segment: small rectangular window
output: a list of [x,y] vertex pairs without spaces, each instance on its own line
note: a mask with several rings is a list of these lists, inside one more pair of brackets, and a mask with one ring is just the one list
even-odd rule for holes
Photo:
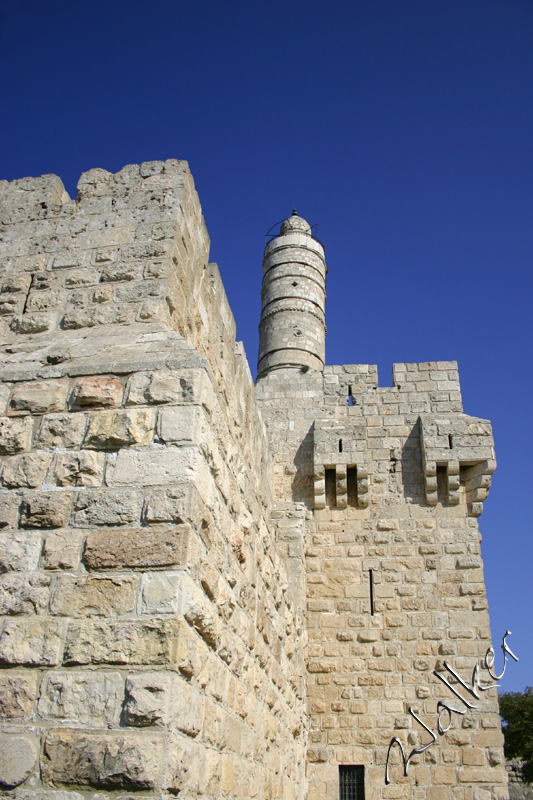
[[357,468],[354,466],[347,466],[347,501],[350,506],[357,508],[358,504],[357,491]]
[[339,783],[340,789],[339,796],[340,800],[364,800],[364,766],[360,765],[341,765],[339,768]]

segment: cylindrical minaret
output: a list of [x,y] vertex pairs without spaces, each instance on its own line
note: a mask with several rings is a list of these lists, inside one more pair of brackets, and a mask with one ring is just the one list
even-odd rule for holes
[[312,234],[309,224],[294,211],[292,215],[282,223],[279,234],[266,243],[263,265],[262,309],[259,328],[260,336],[258,363],[258,377],[275,368],[295,367],[322,370],[325,362],[325,286],[326,266],[323,246]]

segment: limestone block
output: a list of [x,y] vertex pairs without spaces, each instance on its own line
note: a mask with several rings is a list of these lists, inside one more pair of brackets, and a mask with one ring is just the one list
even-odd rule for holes
[[66,530],[59,530],[48,533],[45,537],[43,551],[43,567],[46,569],[56,569],[75,570],[79,563],[82,539],[82,535],[80,531],[68,529]]
[[43,417],[40,427],[35,440],[35,446],[39,448],[53,448],[58,447],[67,448],[80,447],[84,435],[86,424],[86,418],[84,414],[76,413],[74,414],[65,414]]
[[0,734],[0,785],[8,788],[12,788],[19,785],[25,781],[34,769],[37,761],[37,749],[33,741],[27,737],[17,736],[10,734]]
[[53,323],[54,319],[52,314],[34,312],[15,316],[13,318],[10,326],[12,331],[18,334],[31,334],[43,332],[49,330]]
[[129,675],[126,680],[125,694],[126,698],[124,708],[124,720],[126,724],[136,727],[144,727],[153,725],[168,726],[171,719],[171,699],[177,695],[178,685],[184,683],[177,675],[167,672],[144,672],[136,675]]
[[37,673],[33,672],[13,670],[1,670],[0,675],[0,718],[7,720],[29,720],[33,713],[33,707],[37,692]]
[[101,278],[102,282],[129,281],[134,281],[142,279],[142,266],[138,264],[125,263],[121,262],[116,264],[111,264],[104,267]]
[[128,386],[127,405],[143,405],[147,403],[160,404],[168,403],[177,404],[190,404],[203,405],[209,413],[216,405],[215,393],[205,369],[182,368],[176,369],[168,369],[145,373],[138,372],[131,377]]
[[120,450],[114,462],[109,462],[106,471],[106,481],[109,486],[121,486],[135,484],[142,486],[162,486],[182,482],[194,483],[202,499],[211,507],[214,503],[215,489],[209,468],[200,450],[195,447],[178,447],[169,446],[160,449],[132,450]]
[[70,401],[71,407],[100,407],[115,408],[119,406],[122,400],[123,386],[117,378],[112,376],[95,376],[93,377],[84,377],[77,379],[74,383]]
[[58,307],[61,302],[61,293],[57,291],[36,291],[32,290],[29,294],[27,299],[25,308],[26,312],[44,312]]
[[9,405],[9,414],[42,414],[48,412],[60,411],[64,409],[68,390],[68,381],[38,381],[19,384],[14,388]]
[[184,637],[183,627],[185,623],[178,619],[158,620],[87,620],[70,623],[67,632],[64,659],[65,665],[80,664],[106,664],[173,665],[177,657],[179,641]]
[[14,493],[2,493],[0,496],[0,529],[7,527],[14,527],[16,524],[21,497]]
[[0,572],[15,571],[27,571],[36,570],[41,552],[41,538],[33,533],[18,532],[14,533],[0,534]]
[[49,577],[37,574],[24,574],[11,573],[0,576],[0,614],[24,614],[29,615],[42,613],[47,609],[50,592],[50,585],[51,581]]
[[110,617],[130,613],[134,610],[137,588],[137,578],[129,576],[108,578],[100,577],[83,577],[61,576],[57,581],[50,608],[51,614],[73,617],[101,616]]
[[77,526],[110,525],[121,525],[140,521],[142,506],[142,497],[138,492],[131,490],[104,489],[100,490],[85,489],[79,491],[75,497],[74,506],[73,524]]
[[21,419],[17,419],[5,417],[0,417],[0,454],[7,455],[15,454],[30,449],[33,426],[33,421],[29,417]]
[[89,425],[84,442],[85,448],[104,449],[116,449],[136,445],[145,447],[152,442],[155,419],[155,413],[151,410],[131,410],[104,411],[95,413],[90,417]]
[[89,533],[84,552],[84,562],[88,569],[97,569],[148,568],[152,567],[185,566],[194,563],[194,559],[199,559],[199,544],[189,524],[167,526],[149,526],[145,528],[131,528],[107,529]]
[[200,406],[184,405],[179,407],[163,408],[159,413],[157,431],[159,438],[166,443],[174,443],[187,446],[206,444],[208,437],[208,431],[205,413]]
[[23,455],[13,456],[5,460],[1,474],[1,481],[2,485],[8,488],[36,488],[40,487],[45,478],[47,472],[51,462],[51,455],[40,453],[28,453]]
[[144,504],[143,515],[147,523],[162,522],[191,522],[195,527],[199,526],[206,515],[206,508],[193,483],[183,483],[167,487],[163,490],[154,490],[146,492]]
[[21,511],[21,526],[27,528],[56,528],[65,527],[69,520],[72,503],[72,496],[70,492],[55,491],[49,492],[24,493]]
[[81,450],[83,451],[61,454],[57,456],[54,464],[53,475],[58,486],[85,486],[94,487],[102,485],[105,462],[105,454],[99,453]]
[[62,640],[62,621],[48,620],[36,618],[27,618],[7,619],[0,637],[0,663],[33,666],[54,666],[58,664],[60,655]]
[[106,726],[110,724],[117,725],[119,723],[124,690],[124,682],[120,673],[92,672],[57,672],[49,673],[43,678],[38,705],[39,715],[45,719],[60,719],[66,723],[75,725]]
[[88,733],[79,730],[57,729],[49,732],[45,740],[41,766],[43,782],[49,785],[75,785],[111,789],[125,789],[131,791],[151,790],[156,788],[166,760],[167,741],[161,734],[140,735],[136,732]]
[[72,288],[80,286],[93,285],[98,283],[100,278],[100,271],[95,269],[80,269],[82,270],[71,269],[65,276],[65,286],[68,288]]

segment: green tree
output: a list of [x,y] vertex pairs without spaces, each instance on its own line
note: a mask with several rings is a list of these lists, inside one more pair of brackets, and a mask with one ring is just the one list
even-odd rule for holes
[[504,722],[503,731],[505,739],[504,751],[507,758],[520,758],[524,760],[523,773],[523,780],[528,783],[533,783],[533,687],[527,687],[523,694],[510,692],[499,696],[500,714]]

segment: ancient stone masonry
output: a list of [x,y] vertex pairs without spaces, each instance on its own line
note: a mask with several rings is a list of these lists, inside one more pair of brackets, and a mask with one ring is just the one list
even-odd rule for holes
[[490,643],[477,517],[481,513],[495,466],[490,423],[463,413],[456,362],[394,365],[392,388],[379,388],[375,365],[325,366],[325,255],[306,222],[294,212],[266,246],[258,378],[255,388],[216,266],[209,263],[209,241],[187,163],[171,160],[128,166],[115,175],[94,169],[80,178],[77,200],[71,200],[55,175],[0,183],[0,344],[2,356],[0,394],[0,779],[2,796],[24,800],[111,800],[116,797],[287,800],[336,800],[354,769],[360,797],[429,800],[497,800],[506,796],[507,782],[495,689],[483,693],[474,710],[454,715],[447,735],[411,763],[407,779],[393,759],[390,786],[384,780],[388,743],[396,734],[409,749],[429,738],[408,712],[409,705],[433,731],[438,700],[460,703],[432,673],[446,674],[445,660],[467,680]]

